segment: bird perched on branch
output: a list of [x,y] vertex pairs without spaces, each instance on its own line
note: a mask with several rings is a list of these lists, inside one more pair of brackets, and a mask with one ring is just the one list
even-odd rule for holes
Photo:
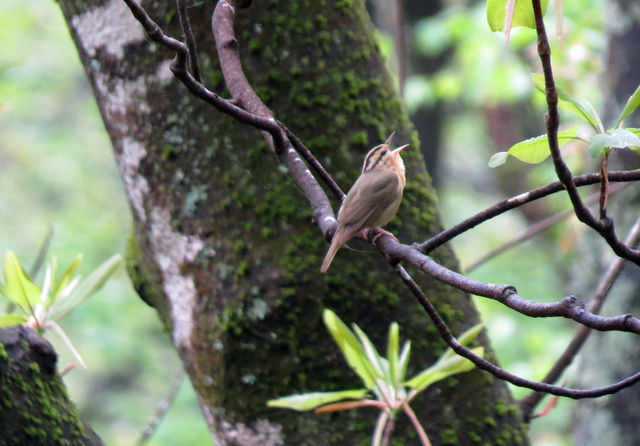
[[330,246],[321,267],[321,273],[326,272],[339,248],[345,243],[364,229],[376,228],[379,232],[374,241],[384,234],[392,236],[389,232],[381,230],[380,227],[388,223],[395,215],[401,202],[406,181],[405,174],[405,167],[400,152],[409,144],[391,150],[390,145],[395,133],[394,131],[384,144],[379,145],[370,150],[365,157],[361,174],[349,191],[340,208],[337,218],[338,225]]

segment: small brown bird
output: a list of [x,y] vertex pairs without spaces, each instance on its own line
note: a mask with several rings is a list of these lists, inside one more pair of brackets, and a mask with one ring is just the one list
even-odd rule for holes
[[[340,208],[337,218],[338,225],[330,246],[321,267],[321,273],[326,272],[339,248],[365,228],[377,228],[386,224],[395,216],[401,202],[406,181],[405,174],[405,167],[400,153],[408,144],[390,151],[390,145],[395,132],[393,132],[384,144],[379,145],[370,150],[366,156],[363,164],[362,173],[349,191]],[[384,230],[383,233],[392,235]]]

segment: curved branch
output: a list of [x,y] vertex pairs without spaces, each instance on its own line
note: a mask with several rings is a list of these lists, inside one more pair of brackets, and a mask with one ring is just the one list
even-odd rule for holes
[[528,380],[508,372],[474,353],[460,344],[455,338],[438,312],[411,277],[401,265],[397,265],[395,269],[403,281],[409,288],[430,317],[443,340],[457,353],[473,362],[479,368],[488,372],[497,377],[520,387],[524,387],[543,392],[575,399],[592,398],[615,393],[640,381],[640,372],[633,375],[623,380],[608,386],[586,390],[566,388],[550,384]]
[[[549,43],[546,34],[540,0],[532,0],[538,38],[538,53],[542,64],[545,80],[546,97],[548,112],[545,119],[550,150],[555,169],[558,177],[566,189],[575,211],[577,218],[600,234],[618,256],[631,261],[640,266],[640,251],[631,248],[619,240],[616,235],[613,220],[603,214],[602,220],[597,220],[588,209],[580,197],[571,172],[561,156],[557,135],[559,122],[558,107],[558,96],[552,72]],[[606,177],[602,178],[603,183],[607,181]]]
[[[323,178],[338,197],[344,196],[342,192],[324,170],[318,170],[319,163],[296,137],[274,118],[271,112],[255,93],[244,75],[240,61],[237,41],[233,32],[234,0],[218,0],[212,19],[213,31],[226,84],[233,97],[232,101],[224,99],[204,87],[187,69],[188,50],[184,44],[166,36],[134,0],[124,0],[153,40],[177,52],[172,69],[175,76],[185,84],[191,93],[240,121],[265,132],[267,140],[287,166],[313,208],[315,221],[325,236],[335,229],[335,217],[326,195],[294,148],[295,146],[312,168]],[[599,330],[616,330],[640,333],[640,320],[628,315],[613,317],[601,317],[588,312],[579,300],[571,296],[554,303],[539,303],[520,298],[513,286],[490,284],[473,280],[440,265],[414,247],[402,244],[385,235],[375,245],[393,261],[406,260],[438,280],[467,292],[495,299],[516,310],[533,317],[563,316]],[[574,398],[595,397],[615,392],[640,380],[640,373],[608,387],[590,390],[575,390],[527,380],[508,373],[480,357],[475,356],[457,342],[428,300],[402,267],[398,265],[397,270],[439,328],[440,334],[455,351],[473,361],[478,366],[509,382],[536,390]],[[508,210],[563,189],[563,183],[554,183],[504,201],[451,229],[416,247],[429,251],[479,223]],[[640,180],[640,171],[610,172],[610,181]],[[592,184],[601,180],[598,173],[570,179],[572,184]]]
[[[437,234],[422,243],[415,245],[415,248],[426,254],[470,229],[508,211],[533,201],[564,190],[563,184],[558,181],[539,187],[518,195],[501,201],[492,206]],[[635,170],[609,172],[609,181],[614,182],[623,182],[640,180],[640,169]],[[595,184],[601,182],[601,176],[598,172],[574,177],[575,186],[583,186]]]
[[533,317],[564,317],[600,331],[611,331],[616,330],[640,334],[640,320],[629,314],[611,317],[604,317],[596,315],[586,310],[583,302],[574,296],[568,296],[556,302],[537,302],[525,299],[519,296],[514,286],[503,284],[493,284],[475,280],[447,268],[434,261],[431,257],[425,255],[408,245],[401,244],[390,237],[382,237],[378,243],[384,253],[397,261],[404,260],[417,267],[430,276],[441,282],[466,292],[496,300],[513,309],[525,315]]
[[[567,347],[549,371],[542,381],[546,383],[553,383],[557,381],[565,370],[567,369],[588,338],[592,330],[584,326],[582,326],[577,329],[575,334]],[[595,313],[599,312],[613,284],[619,276],[622,271],[625,264],[624,259],[617,258],[609,267],[599,282],[594,295],[588,306],[589,311]],[[532,392],[520,401],[520,405],[522,409],[525,419],[530,419],[535,408],[545,395],[539,392]],[[638,218],[629,233],[624,243],[630,246],[635,246],[640,238],[640,218]]]

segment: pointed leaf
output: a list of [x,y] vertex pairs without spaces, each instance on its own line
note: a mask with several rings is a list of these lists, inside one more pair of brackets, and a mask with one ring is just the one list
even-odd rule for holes
[[31,314],[34,306],[40,303],[40,290],[26,275],[16,256],[12,251],[8,251],[5,258],[5,265],[4,269],[5,277],[5,292],[8,298],[14,303],[22,308],[26,313]]
[[[593,112],[589,110],[560,87],[556,85],[556,89],[558,96],[558,106],[561,108],[571,112],[583,119],[596,131],[600,131],[600,127],[599,118],[593,114]],[[546,94],[545,80],[543,75],[532,73],[532,77],[535,88],[544,94]]]
[[348,364],[360,377],[363,381],[367,389],[371,389],[375,387],[375,381],[366,364],[368,362],[362,346],[358,341],[356,337],[334,312],[326,308],[323,313],[323,319],[326,326],[330,333],[341,350]]
[[589,146],[589,152],[594,158],[609,152],[609,148],[615,148],[636,147],[640,146],[640,139],[637,134],[629,129],[615,129],[605,133],[598,133],[592,137]]
[[358,337],[363,347],[367,359],[373,368],[371,371],[374,373],[374,379],[381,379],[388,384],[392,384],[389,379],[388,374],[386,374],[382,363],[382,359],[374,345],[363,331],[355,324],[352,325],[355,333]]
[[317,392],[301,394],[296,394],[267,401],[267,406],[272,407],[286,408],[301,411],[307,411],[326,404],[346,399],[360,399],[365,397],[368,393],[368,389],[355,389],[351,390],[347,390],[331,392]]
[[0,316],[0,328],[4,328],[25,323],[27,320],[26,316],[15,314],[5,314]]
[[389,326],[388,336],[387,355],[387,359],[389,366],[389,371],[391,379],[395,387],[398,382],[399,366],[399,328],[398,323],[394,322]]
[[[457,355],[443,361],[439,361],[435,364],[404,383],[405,385],[414,389],[419,392],[435,382],[439,381],[453,375],[471,370],[476,366],[469,360]],[[479,347],[471,350],[478,355],[483,357],[484,351],[484,347]]]
[[403,382],[406,378],[407,369],[410,355],[411,346],[410,341],[406,341],[400,354],[398,368],[399,370],[397,378],[399,383]]
[[[487,0],[487,21],[492,31],[501,31],[505,30],[505,18],[506,14],[507,0]],[[533,11],[532,2],[525,0],[516,0],[512,18],[511,27],[523,26],[531,28],[535,28],[535,17]],[[541,0],[542,13],[544,14],[548,4],[548,0]]]
[[122,262],[122,257],[118,254],[113,256],[103,263],[75,288],[71,295],[63,301],[61,301],[59,306],[54,313],[56,318],[59,319],[65,315],[85,299],[99,290],[120,265]]
[[[471,327],[464,332],[456,338],[461,345],[466,346],[471,343],[482,330],[484,326],[481,322]],[[458,354],[449,347],[442,355],[439,360],[443,360]]]
[[640,86],[638,86],[634,93],[630,97],[627,102],[619,117],[618,118],[614,127],[618,127],[640,104]]
[[82,260],[82,254],[79,254],[71,263],[63,273],[60,279],[55,281],[55,286],[52,286],[51,299],[51,303],[54,303],[58,298],[61,292],[69,283],[72,279],[75,272]]
[[[550,152],[547,135],[542,135],[518,143],[511,147],[507,152],[508,154],[513,156],[524,162],[531,164],[536,164],[541,162],[550,156]],[[577,136],[577,128],[578,127],[558,132],[557,137],[559,146],[561,147],[572,140],[580,139]]]

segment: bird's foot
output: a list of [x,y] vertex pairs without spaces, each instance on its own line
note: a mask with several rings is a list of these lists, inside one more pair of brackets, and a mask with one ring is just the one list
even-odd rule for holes
[[367,240],[375,245],[380,237],[387,235],[393,238],[396,242],[400,242],[393,234],[381,228],[377,227],[375,228],[369,228],[364,231],[364,235]]

